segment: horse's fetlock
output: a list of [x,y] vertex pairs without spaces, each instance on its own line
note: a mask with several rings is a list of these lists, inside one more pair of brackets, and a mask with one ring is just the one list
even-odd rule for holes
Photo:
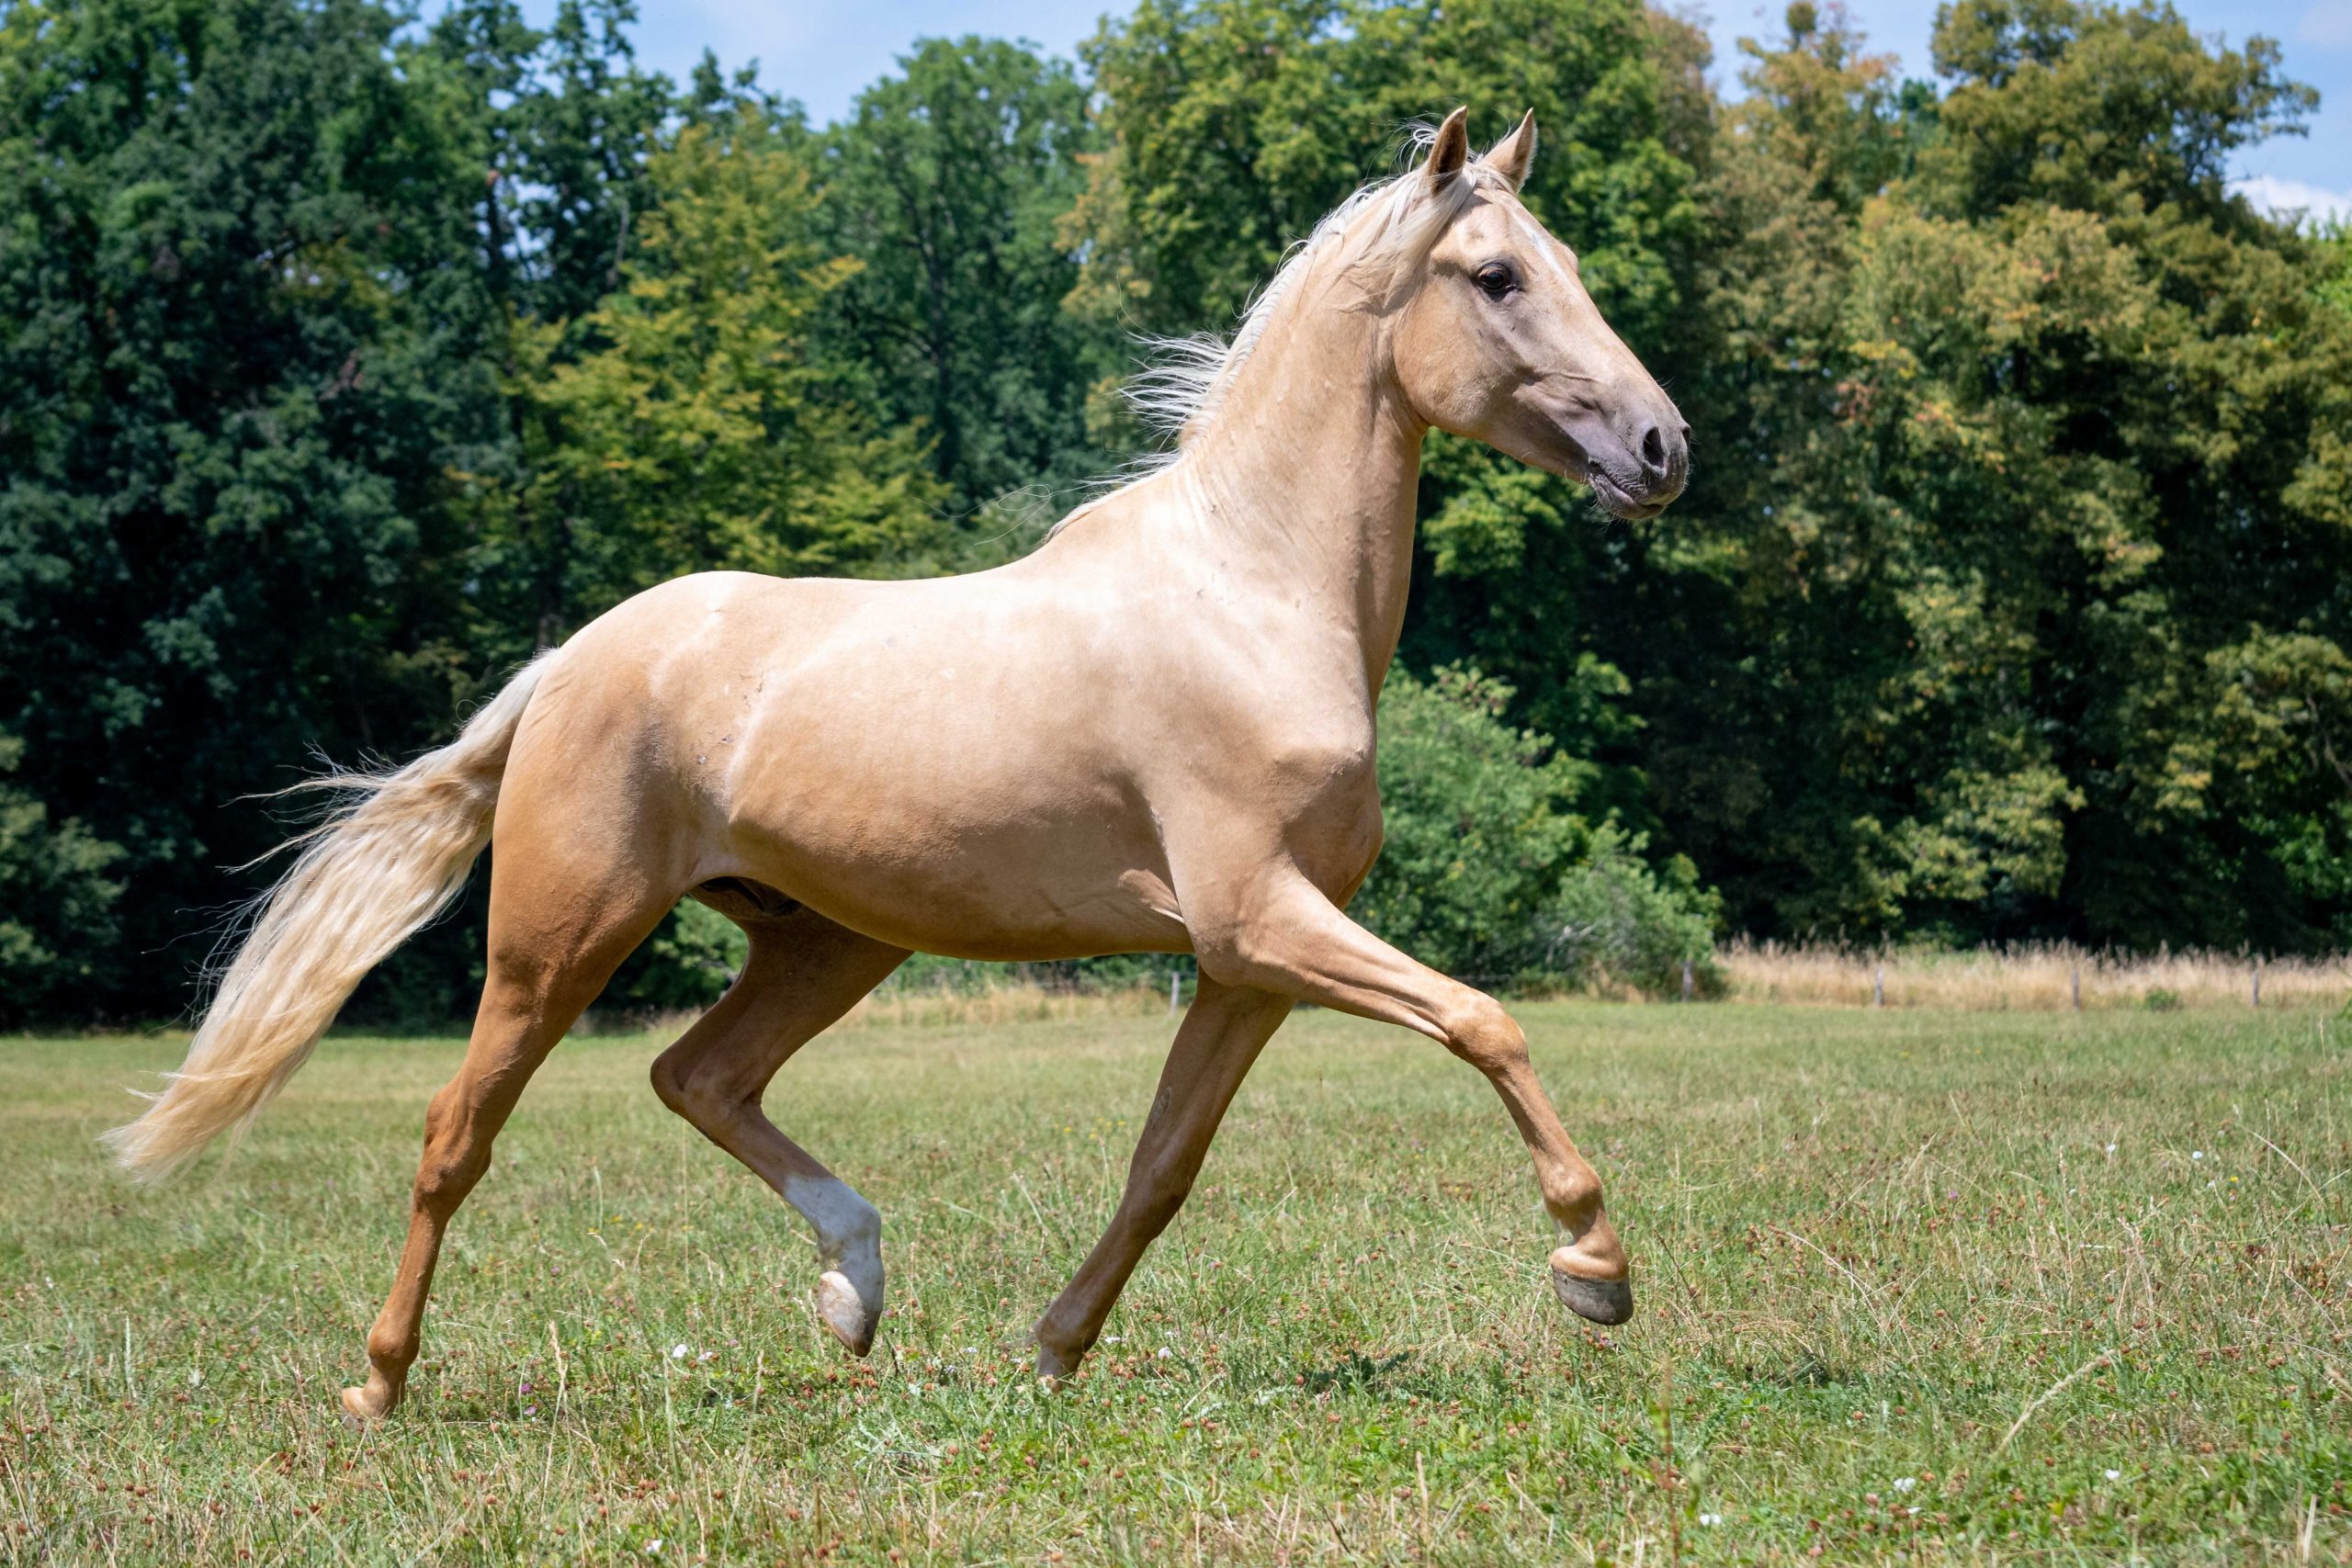
[[1588,1230],[1601,1210],[1602,1193],[1600,1181],[1595,1173],[1586,1170],[1560,1175],[1545,1184],[1544,1195],[1547,1208],[1560,1224],[1574,1234],[1581,1234]]

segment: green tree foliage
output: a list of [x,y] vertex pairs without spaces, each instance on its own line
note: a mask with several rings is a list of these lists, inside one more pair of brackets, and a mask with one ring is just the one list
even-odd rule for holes
[[[2308,96],[2278,76],[2275,51],[2212,51],[2165,9],[1964,0],[1943,12],[1937,61],[1954,86],[1925,117],[1887,90],[1887,70],[1796,6],[1784,47],[1754,56],[1749,98],[1714,179],[1724,231],[1711,292],[1727,347],[1697,397],[1707,465],[1693,506],[1703,527],[1663,561],[1695,615],[1673,623],[1658,675],[1644,683],[1671,837],[1723,883],[1737,922],[1756,929],[2306,946],[2344,938],[2345,906],[2298,867],[2342,854],[2344,779],[2318,761],[2332,723],[2331,671],[2345,639],[2346,532],[2327,513],[2342,489],[2344,317],[2321,307],[2315,247],[2222,191],[2225,152],[2294,118]],[[2301,748],[2258,750],[2236,687],[2262,689],[2276,731]],[[1870,147],[1878,187],[1823,176]]]
[[939,494],[911,426],[879,428],[856,404],[835,395],[831,372],[806,353],[815,319],[861,264],[827,251],[815,237],[816,197],[805,150],[751,105],[712,120],[687,124],[649,160],[645,189],[653,205],[635,221],[637,242],[616,288],[583,322],[524,322],[514,330],[513,390],[522,428],[520,481],[484,495],[486,569],[511,572],[527,585],[542,642],[551,642],[631,593],[685,571],[729,568],[784,574],[868,570],[918,547],[933,528]]
[[[27,792],[0,782],[0,991],[18,1013],[51,1008],[87,1011],[103,996],[74,993],[98,977],[98,964],[118,934],[113,908],[121,886],[104,874],[123,855],[120,847],[91,837],[75,820],[52,823],[45,805]],[[0,733],[0,781],[21,763],[23,743]]]
[[[449,456],[498,438],[496,384],[483,355],[491,326],[459,126],[403,85],[390,14],[346,0],[300,7],[266,0],[110,0],[85,5],[10,4],[0,14],[0,725],[19,744],[10,789],[39,804],[51,829],[19,843],[43,861],[34,898],[8,916],[90,982],[69,1004],[85,1012],[171,1012],[184,994],[189,916],[234,894],[217,870],[262,848],[270,828],[254,807],[222,811],[232,796],[288,781],[258,759],[298,765],[315,744],[343,751],[404,743],[448,712],[447,674],[413,658],[442,615],[458,548],[439,505]],[[126,885],[115,941],[89,944],[100,864]],[[0,1016],[34,1004],[13,986],[0,996]]]
[[2275,45],[2212,46],[2165,6],[1969,0],[1945,9],[1935,60],[1948,90],[1903,82],[1832,14],[1798,3],[1781,43],[1749,48],[1747,98],[1713,111],[1690,79],[1695,44],[1670,22],[1604,4],[1361,6],[1170,0],[1111,23],[1089,49],[1114,140],[1072,220],[1096,257],[1075,304],[1172,331],[1222,323],[1278,249],[1381,158],[1379,138],[1404,112],[1534,101],[1546,134],[1529,202],[1576,247],[1600,305],[1672,389],[1699,432],[1693,494],[1655,526],[1600,527],[1566,488],[1457,443],[1431,441],[1409,661],[1472,660],[1520,688],[1518,709],[1593,763],[1580,794],[1692,857],[1727,893],[1734,923],[1759,932],[2323,944],[2352,932],[2332,868],[2346,854],[2332,660],[2345,645],[2346,446],[2341,253],[2256,216],[2222,186],[2231,151],[2298,126],[2312,96],[2283,76]]
[[1107,466],[1085,441],[1084,405],[1092,341],[1063,304],[1082,272],[1057,229],[1084,180],[1081,163],[1093,141],[1084,91],[1071,67],[1006,42],[969,38],[921,43],[902,62],[901,73],[875,84],[828,138],[822,225],[830,246],[864,263],[831,299],[829,357],[862,369],[876,407],[931,439],[934,467],[965,516],[1012,492],[1034,487],[1054,493]]
[[[245,795],[288,782],[311,754],[405,753],[440,739],[510,665],[639,587],[703,566],[898,574],[984,562],[1011,548],[1005,496],[1057,495],[1142,439],[1111,395],[1145,334],[1227,327],[1285,248],[1362,179],[1401,167],[1401,126],[1470,103],[1492,137],[1532,104],[1544,139],[1526,199],[1576,250],[1595,298],[1697,427],[1692,491],[1654,525],[1607,524],[1574,489],[1448,437],[1428,446],[1413,612],[1384,711],[1392,842],[1362,906],[1384,932],[1453,969],[1672,987],[1711,919],[1763,935],[2207,942],[2314,950],[2352,934],[2352,241],[2262,218],[2225,188],[2233,152],[2301,126],[2314,101],[2264,39],[2227,49],[2154,0],[1955,0],[1941,12],[1929,81],[1904,81],[1828,8],[1793,4],[1779,38],[1745,48],[1746,96],[1718,103],[1692,27],[1626,0],[1149,0],[1107,21],[1075,68],[983,39],[926,42],[824,130],[708,58],[683,87],[638,68],[628,0],[562,0],[542,31],[510,0],[456,0],[422,25],[373,0],[0,0],[0,1015],[164,1016],[184,1005],[212,911],[253,891],[267,867],[233,873],[285,828]],[[479,977],[479,902],[389,965],[357,1006],[422,1019],[462,1011]],[[691,1006],[726,974],[726,935],[697,912],[674,919],[618,982],[627,1006]]]

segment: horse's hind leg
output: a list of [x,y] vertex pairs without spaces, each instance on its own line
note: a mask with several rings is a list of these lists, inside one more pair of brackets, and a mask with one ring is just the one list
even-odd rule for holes
[[367,1340],[371,1371],[366,1385],[343,1392],[345,1411],[362,1420],[384,1417],[398,1404],[419,1346],[424,1310],[447,1222],[490,1165],[492,1142],[533,1073],[625,958],[656,926],[671,902],[636,876],[624,874],[598,881],[516,849],[500,849],[493,869],[487,980],[466,1056],[456,1077],[433,1098],[425,1119],[425,1145],[413,1188],[410,1225],[392,1289]]
[[761,1100],[770,1080],[795,1051],[845,1013],[905,960],[908,951],[873,941],[796,905],[781,915],[740,908],[741,898],[708,899],[744,926],[751,942],[744,970],[725,996],[652,1066],[652,1086],[664,1103],[760,1177],[806,1219],[816,1235],[820,1265],[816,1304],[826,1325],[854,1355],[869,1351],[885,1297],[878,1215],[872,1204],[777,1129],[763,1111]]

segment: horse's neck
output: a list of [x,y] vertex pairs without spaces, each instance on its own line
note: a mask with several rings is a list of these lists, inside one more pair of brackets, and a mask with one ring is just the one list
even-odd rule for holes
[[1269,323],[1258,346],[1224,389],[1213,420],[1169,475],[1203,547],[1290,603],[1304,604],[1346,627],[1362,648],[1367,683],[1376,689],[1393,656],[1401,630],[1411,567],[1416,484],[1424,430],[1389,378],[1375,317],[1298,301]]

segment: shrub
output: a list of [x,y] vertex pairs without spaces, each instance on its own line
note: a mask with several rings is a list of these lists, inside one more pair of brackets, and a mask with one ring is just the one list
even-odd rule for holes
[[1554,934],[1540,976],[1586,989],[1623,983],[1652,996],[1679,992],[1684,964],[1690,964],[1694,985],[1713,996],[1723,990],[1723,976],[1713,959],[1713,930],[1716,910],[1714,896],[1698,886],[1696,869],[1686,858],[1676,856],[1660,874],[1638,857],[1643,840],[1611,823],[1595,830],[1587,863],[1570,871],[1545,911],[1544,926]]
[[1720,987],[1711,952],[1714,904],[1687,862],[1677,861],[1662,876],[1642,859],[1645,840],[1612,823],[1591,824],[1575,807],[1594,773],[1588,765],[1556,752],[1549,737],[1515,728],[1503,717],[1512,689],[1471,670],[1448,666],[1424,682],[1401,671],[1392,672],[1381,699],[1379,766],[1387,833],[1384,853],[1351,908],[1362,923],[1427,964],[1475,984],[1514,987],[1629,985],[1656,995],[1679,991],[1685,960],[1711,991]]

